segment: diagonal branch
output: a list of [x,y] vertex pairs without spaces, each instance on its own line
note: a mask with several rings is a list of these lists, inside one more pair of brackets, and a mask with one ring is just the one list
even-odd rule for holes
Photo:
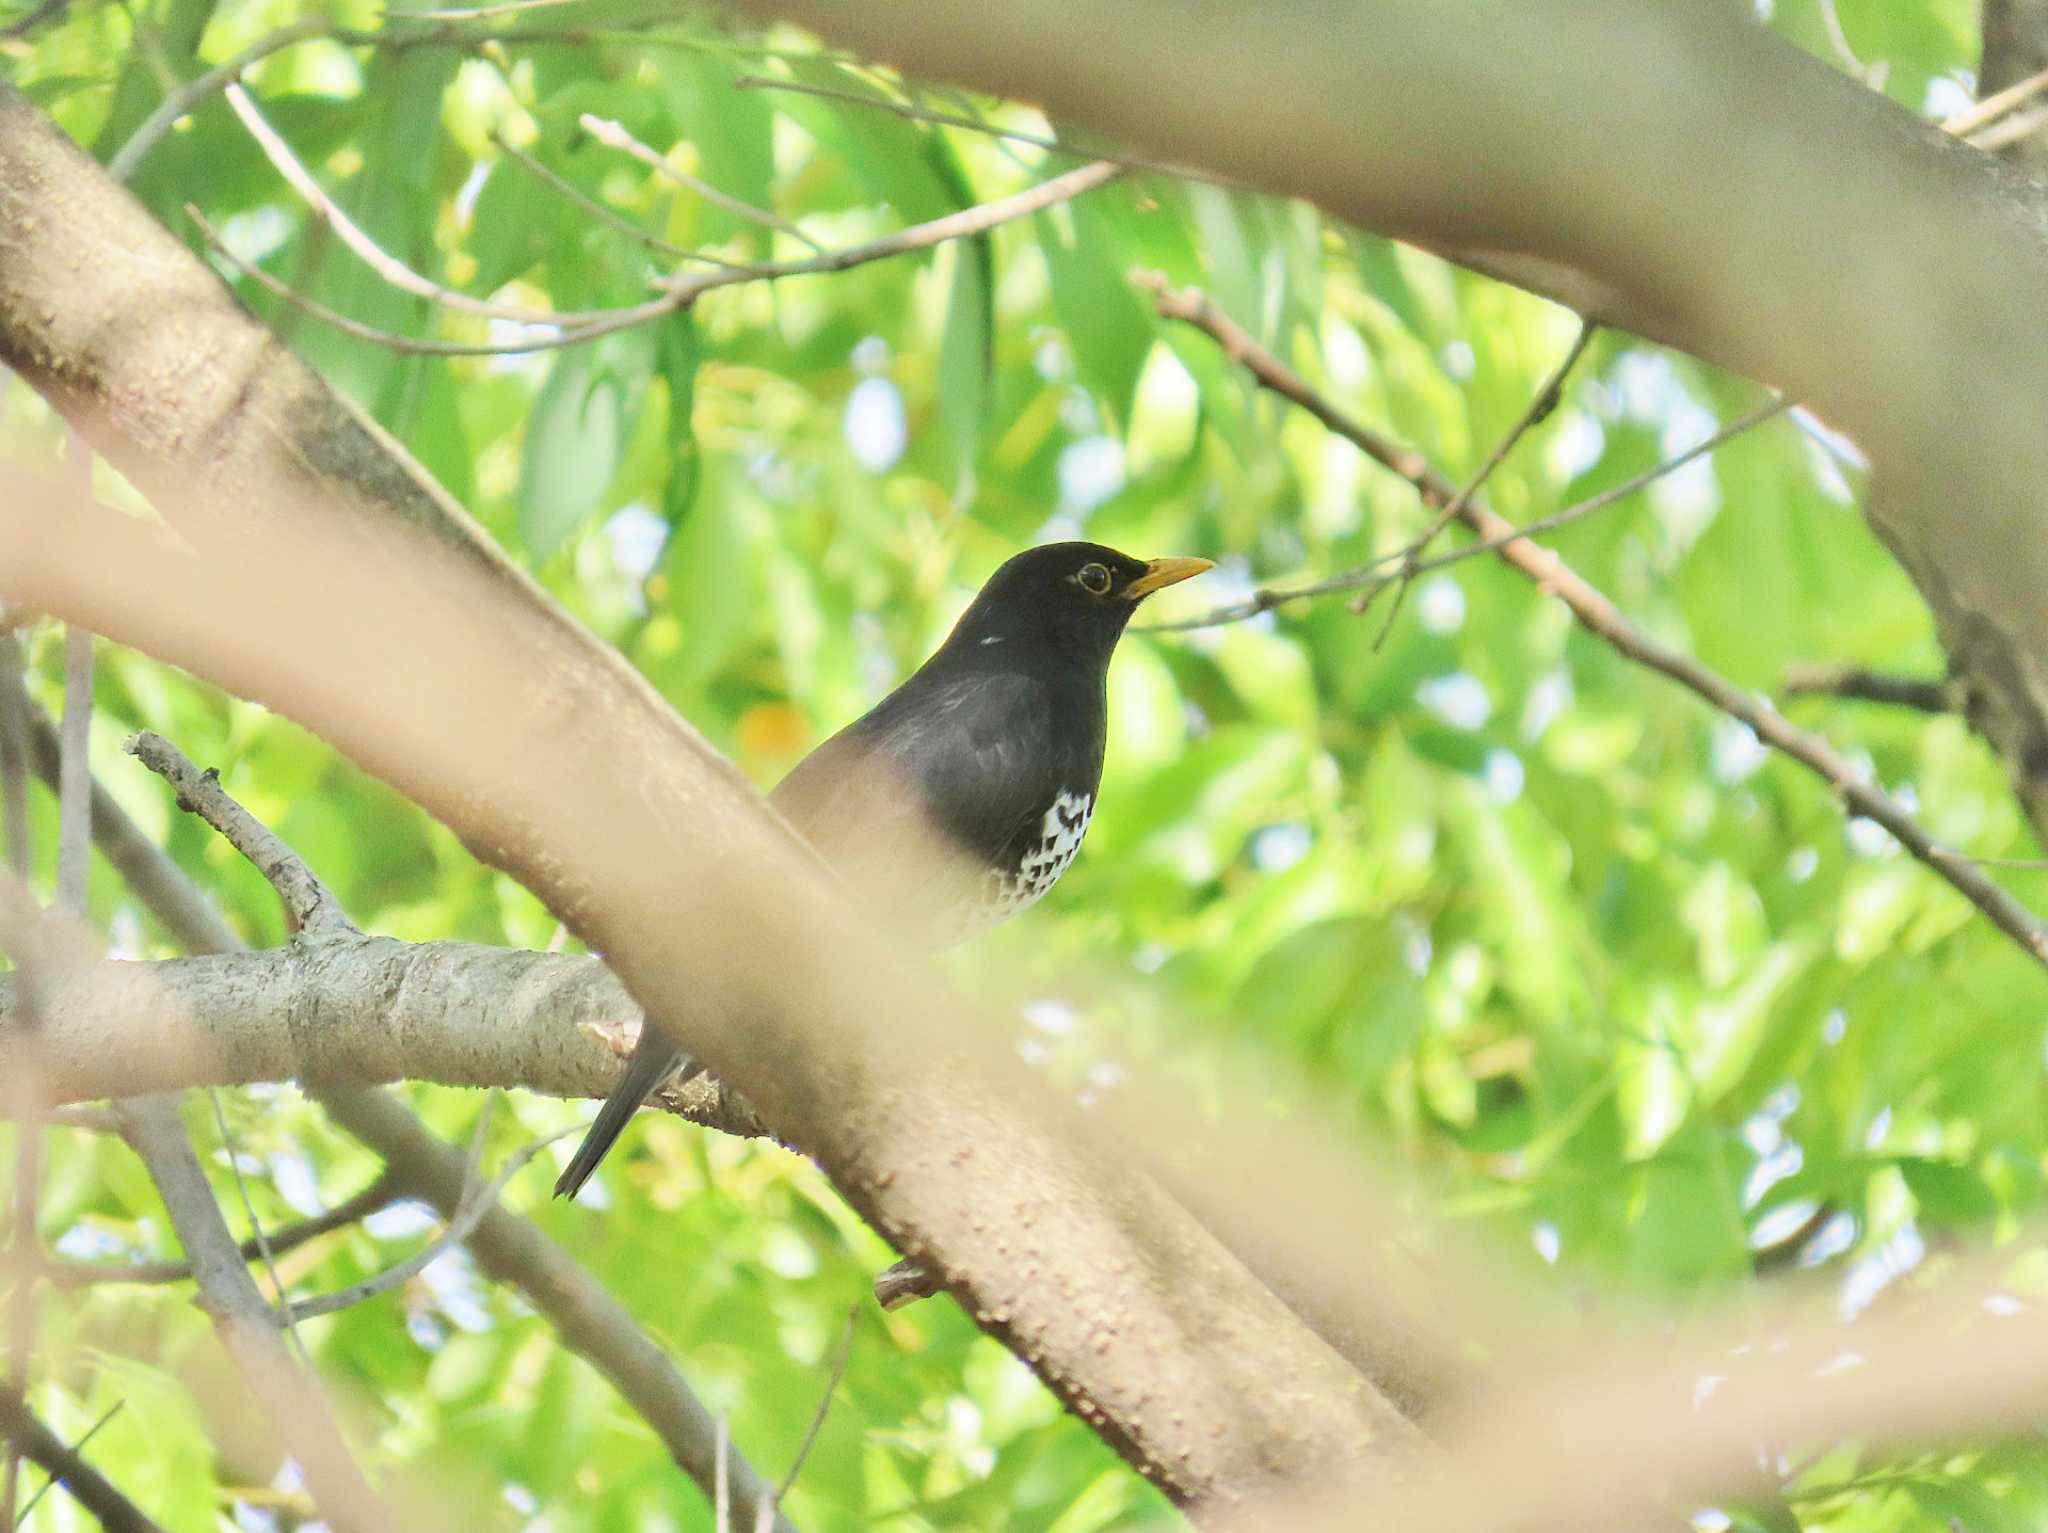
[[[413,1114],[385,1094],[354,1083],[312,1088],[311,1093],[337,1122],[381,1155],[387,1165],[375,1184],[393,1197],[415,1196],[435,1207],[452,1226],[472,1206],[476,1211],[466,1242],[481,1267],[495,1279],[519,1287],[570,1347],[605,1375],[649,1424],[679,1467],[709,1496],[714,1468],[735,1478],[743,1506],[772,1505],[774,1492],[743,1457],[711,1450],[710,1414],[669,1358],[608,1293],[531,1222],[505,1209],[493,1195],[470,1199],[472,1169],[464,1156],[426,1130]],[[211,910],[186,878],[117,808],[95,820],[96,839],[156,914],[198,950],[232,955],[247,952],[232,932],[194,914]],[[180,801],[218,825],[236,826],[237,844],[279,853],[298,868],[278,867],[272,885],[297,890],[317,888],[337,915],[340,908],[302,861],[219,787],[217,774],[200,771],[169,743],[155,736],[138,759],[159,764],[181,785]],[[402,983],[377,991],[379,1009],[391,1010],[416,987]],[[700,1077],[686,1088],[728,1098],[725,1089]],[[325,960],[351,939],[341,933],[319,944]],[[732,1119],[760,1127],[744,1104],[732,1103]],[[779,1516],[771,1525],[776,1533],[795,1533]],[[560,962],[576,962],[558,955],[532,955]],[[308,1036],[324,1035],[330,1030],[315,1026]]]
[[[2034,960],[2048,968],[2048,926],[1975,866],[1946,852],[1908,812],[1821,737],[1795,727],[1767,702],[1751,696],[1694,658],[1655,639],[1632,623],[1608,598],[1570,568],[1559,555],[1528,540],[1525,534],[1476,499],[1465,507],[1459,519],[1482,541],[1466,552],[1490,551],[1566,604],[1580,623],[1625,657],[1661,673],[1751,729],[1763,741],[1816,773],[1852,812],[1882,825],[1915,857],[1965,897]],[[1263,386],[1311,410],[1324,424],[1412,485],[1428,506],[1453,504],[1458,490],[1417,452],[1400,446],[1352,418],[1221,313],[1201,292],[1191,290],[1160,295],[1160,312],[1206,331]]]
[[17,1391],[0,1387],[0,1434],[68,1490],[74,1499],[97,1519],[106,1533],[163,1533],[162,1527],[139,1508],[74,1448],[66,1445],[42,1421],[31,1413]]

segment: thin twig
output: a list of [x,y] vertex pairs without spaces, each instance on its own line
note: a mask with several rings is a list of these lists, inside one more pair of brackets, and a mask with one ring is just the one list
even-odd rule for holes
[[727,265],[731,263],[678,246],[643,228],[614,209],[586,193],[534,156],[515,146],[498,129],[492,128],[491,139],[505,156],[577,207],[619,233],[656,252],[675,260],[701,260],[714,265]]
[[512,1178],[546,1148],[565,1137],[583,1132],[584,1124],[573,1124],[535,1140],[514,1154],[491,1182],[465,1199],[437,1237],[415,1254],[361,1282],[334,1292],[291,1302],[283,1311],[293,1322],[346,1309],[403,1284],[455,1246],[467,1240],[485,1215],[496,1206],[499,1195]]
[[[392,1203],[399,1195],[394,1175],[388,1168],[360,1192],[320,1214],[272,1232],[267,1239],[272,1257],[281,1256],[319,1237],[356,1222]],[[186,1280],[193,1276],[190,1261],[121,1262],[45,1261],[44,1274],[56,1288],[71,1288],[111,1283],[156,1285]],[[259,1259],[263,1254],[254,1237],[241,1242],[240,1252],[245,1262]]]
[[[70,1446],[69,1451],[75,1456],[79,1455],[95,1436],[119,1414],[126,1404],[125,1399],[116,1399]],[[16,1527],[25,1526],[33,1510],[53,1486],[60,1483],[53,1475],[34,1491],[22,1505],[15,1523]]]
[[1960,699],[1957,688],[1952,682],[1900,676],[1860,668],[1818,664],[1795,664],[1786,666],[1781,687],[1786,696],[1823,695],[1896,706],[1934,714],[1949,714],[1959,711]]
[[603,312],[603,317],[586,324],[512,342],[468,343],[416,340],[364,325],[291,290],[279,280],[231,252],[191,204],[185,210],[203,232],[210,247],[245,274],[310,315],[358,337],[408,354],[473,356],[519,354],[573,346],[687,309],[706,292],[742,283],[838,272],[977,234],[1067,200],[1112,181],[1124,173],[1122,167],[1099,160],[1008,196],[934,219],[861,244],[798,260],[727,268],[665,279],[662,296],[640,304]]
[[293,929],[314,937],[328,933],[355,934],[357,929],[333,894],[286,844],[221,788],[216,770],[201,771],[170,743],[151,731],[141,731],[128,740],[123,748],[176,789],[180,809],[199,815],[262,874],[279,896]]
[[1943,120],[1940,126],[1951,135],[1968,136],[2015,109],[2032,101],[2044,91],[2048,91],[2048,69],[2044,69],[2012,84]]
[[849,1311],[836,1352],[836,1360],[826,1386],[797,1451],[784,1477],[776,1489],[772,1501],[776,1506],[786,1499],[812,1450],[849,1363],[858,1315],[858,1308]]
[[241,1164],[239,1149],[227,1120],[220,1090],[216,1088],[207,1092],[216,1125],[238,1195],[251,1231],[250,1241],[254,1243],[282,1314],[284,1327],[303,1367],[310,1369],[314,1366],[312,1355],[297,1327],[297,1317],[287,1301],[287,1291],[277,1265],[275,1254],[254,1207]]
[[332,200],[260,112],[240,83],[229,83],[221,93],[278,173],[296,190],[312,214],[326,223],[349,249],[391,286],[452,310],[506,322],[561,328],[584,325],[610,317],[605,311],[548,311],[495,303],[466,295],[419,273],[386,252]]
[[143,159],[177,122],[205,100],[237,82],[246,71],[265,58],[304,41],[328,35],[329,27],[320,20],[303,20],[284,26],[249,45],[231,58],[171,90],[134,131],[107,164],[108,173],[117,181],[127,181]]
[[0,1430],[27,1457],[44,1469],[54,1482],[62,1483],[75,1500],[96,1518],[106,1533],[163,1533],[163,1529],[72,1447],[68,1447],[43,1423],[29,1411],[21,1395],[10,1389],[0,1389]]
[[[1911,854],[1954,887],[2027,954],[2048,968],[2048,926],[1975,867],[1953,857],[1895,800],[1874,785],[1827,741],[1792,725],[1766,701],[1753,697],[1688,654],[1661,643],[1632,624],[1613,603],[1550,550],[1527,540],[1523,532],[1476,500],[1461,518],[1488,549],[1567,605],[1579,622],[1627,658],[1667,676],[1746,725],[1762,740],[1820,776],[1853,814],[1870,819],[1892,834]],[[1448,504],[1457,491],[1420,456],[1350,418],[1225,316],[1199,291],[1161,294],[1159,312],[1206,331],[1263,386],[1302,405],[1333,430],[1411,484],[1428,504]]]
[[[1623,482],[1549,516],[1520,526],[1488,513],[1502,531],[1479,542],[1415,563],[1415,574],[1430,573],[1558,529],[1612,505],[1790,408],[1787,400],[1773,399],[1735,420],[1691,448]],[[1261,588],[1245,599],[1184,620],[1147,625],[1148,631],[1183,631],[1243,620],[1296,600],[1347,591],[1363,591],[1354,608],[1361,611],[1365,600],[1396,579],[1411,554],[1413,544],[1319,581],[1288,587]],[[1381,463],[1413,484],[1422,459],[1408,451],[1382,441],[1390,456]],[[1325,423],[1344,435],[1343,415],[1333,412]],[[1442,505],[1433,491],[1423,491],[1424,505]],[[1285,377],[1305,390],[1309,387],[1288,369]]]
[[1476,473],[1440,511],[1429,527],[1404,550],[1393,606],[1374,648],[1378,648],[1392,628],[1411,583],[1420,571],[1419,559],[1449,524],[1458,518],[1506,457],[1530,430],[1547,418],[1561,402],[1563,385],[1586,351],[1598,329],[1597,321],[1582,318],[1573,342],[1509,431],[1500,439]]
[[664,156],[634,136],[619,123],[585,111],[578,118],[583,128],[607,147],[623,151],[676,184],[696,193],[699,197],[742,218],[789,235],[813,251],[822,254],[824,247],[797,223],[768,209],[760,208],[676,167]]

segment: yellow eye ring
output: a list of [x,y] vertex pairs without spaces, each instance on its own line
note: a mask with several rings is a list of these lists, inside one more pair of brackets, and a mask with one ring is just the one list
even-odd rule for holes
[[1082,567],[1075,577],[1084,590],[1098,597],[1106,595],[1109,591],[1112,583],[1110,571],[1100,562],[1090,562]]

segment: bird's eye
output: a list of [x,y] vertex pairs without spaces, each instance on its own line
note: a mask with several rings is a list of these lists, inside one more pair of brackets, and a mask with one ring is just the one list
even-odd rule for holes
[[1076,578],[1083,589],[1096,596],[1107,595],[1111,585],[1111,575],[1107,567],[1098,562],[1092,562],[1083,566],[1079,571]]

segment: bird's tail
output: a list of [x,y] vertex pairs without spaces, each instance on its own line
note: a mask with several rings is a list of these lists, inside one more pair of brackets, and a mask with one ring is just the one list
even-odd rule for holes
[[553,1186],[555,1197],[575,1197],[647,1097],[680,1065],[687,1065],[686,1056],[649,1024],[644,1024],[641,1037],[629,1058],[623,1076],[603,1104],[567,1167]]

